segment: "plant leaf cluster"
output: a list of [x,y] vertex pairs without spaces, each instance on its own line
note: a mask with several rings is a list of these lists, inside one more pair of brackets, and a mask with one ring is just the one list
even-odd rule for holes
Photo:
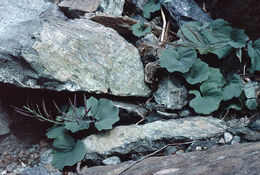
[[[188,92],[196,96],[190,101],[189,105],[194,109],[196,113],[209,114],[217,110],[221,104],[221,102],[227,101],[232,105],[234,101],[242,102],[242,105],[233,105],[232,109],[241,110],[243,105],[250,110],[256,110],[258,105],[257,102],[256,85],[253,86],[251,81],[247,83],[240,77],[237,69],[233,68],[236,65],[233,61],[237,59],[239,64],[250,62],[251,66],[248,66],[248,70],[252,73],[256,71],[260,71],[260,39],[254,41],[250,41],[244,30],[232,28],[229,23],[220,18],[209,23],[189,22],[182,25],[177,34],[180,39],[178,42],[179,47],[166,48],[159,57],[161,67],[166,69],[169,73],[178,72],[186,79],[187,83],[191,84],[195,89]],[[206,59],[202,60],[198,57],[199,53],[201,55],[215,54],[220,59],[232,67],[225,70],[220,67],[210,67],[208,63],[211,61]],[[248,57],[241,55],[248,50]]]
[[54,126],[45,135],[50,139],[54,139],[53,144],[53,160],[52,162],[53,166],[61,170],[66,166],[71,166],[78,162],[82,160],[87,152],[83,142],[80,140],[75,141],[73,137],[69,133],[75,133],[82,130],[86,130],[93,126],[99,131],[110,129],[112,129],[113,124],[119,121],[119,109],[115,107],[111,100],[103,99],[97,99],[91,96],[87,101],[84,95],[84,107],[76,107],[76,95],[74,99],[74,104],[69,100],[70,104],[70,108],[65,112],[60,109],[54,101],[55,106],[60,114],[61,115],[56,116],[56,119],[52,119],[50,115],[47,111],[44,101],[42,107],[45,115],[42,114],[38,105],[36,105],[36,110],[28,105],[23,108],[25,109],[15,108],[15,110],[20,114],[31,117],[37,117],[39,120],[54,123]]

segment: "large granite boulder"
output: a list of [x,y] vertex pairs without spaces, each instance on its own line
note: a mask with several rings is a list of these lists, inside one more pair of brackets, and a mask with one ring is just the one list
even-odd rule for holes
[[116,127],[109,131],[97,134],[91,135],[84,139],[83,141],[87,150],[86,159],[90,159],[99,157],[104,158],[113,155],[143,152],[149,152],[154,151],[166,145],[166,144],[178,141],[205,139],[210,138],[217,135],[221,135],[225,131],[226,127],[225,123],[221,120],[215,118],[209,117],[201,117],[192,117],[181,119],[162,121],[158,121],[142,125],[138,125],[120,126]]
[[[53,8],[54,4],[49,3],[44,0],[37,0],[38,4],[33,0],[21,0],[25,3],[20,3],[15,4],[14,0],[7,0],[11,4],[3,3],[4,8],[0,12],[1,19],[0,24],[1,28],[0,33],[0,82],[13,84],[21,87],[36,88],[42,88],[54,90],[82,91],[100,93],[108,93],[121,96],[147,96],[150,91],[144,82],[144,72],[138,51],[134,46],[130,44],[114,30],[103,26],[87,19],[67,20],[58,9]],[[54,9],[46,12],[43,11],[50,8]],[[10,9],[14,9],[15,13],[11,13]],[[7,16],[11,14],[12,18]]]

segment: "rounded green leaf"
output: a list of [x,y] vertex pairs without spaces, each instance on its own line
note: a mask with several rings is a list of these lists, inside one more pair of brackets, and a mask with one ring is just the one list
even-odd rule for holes
[[109,100],[105,99],[100,99],[98,103],[98,108],[97,113],[93,116],[99,121],[95,122],[95,127],[100,131],[106,129],[112,129],[112,125],[118,121],[119,121],[119,116],[118,118],[119,110],[116,106],[115,108],[114,104]]
[[190,68],[197,60],[197,55],[195,50],[193,49],[180,47],[178,50],[172,49],[167,49],[163,51],[159,58],[160,58],[160,66],[167,69],[170,72],[180,72],[184,73],[188,72]]
[[196,96],[190,102],[190,107],[192,107],[195,111],[197,113],[205,114],[209,114],[219,108],[219,105],[222,99],[222,92],[220,88],[217,88],[217,84],[215,83],[206,83],[204,82],[200,87],[201,94],[199,91],[193,90],[188,93],[193,94]]
[[155,0],[149,0],[148,2],[143,5],[143,16],[146,18],[150,18],[150,14],[159,10],[160,10],[161,6],[160,0],[157,4]]
[[199,60],[197,62],[193,64],[189,71],[190,72],[185,73],[184,76],[185,77],[187,82],[190,84],[195,84],[200,83],[208,79],[208,76],[212,73],[209,71],[209,67],[208,64]]
[[54,127],[47,132],[46,135],[49,139],[52,139],[65,134],[67,130],[63,127],[65,126],[61,126],[57,127]]
[[258,104],[257,103],[256,99],[248,99],[245,104],[246,104],[247,108],[251,110],[256,110]]
[[55,149],[62,150],[71,150],[75,144],[75,142],[73,138],[69,135],[67,134],[63,134],[65,135],[61,135],[57,137],[56,136],[53,142],[53,146]]
[[144,36],[149,33],[151,33],[151,29],[150,27],[146,27],[143,22],[139,22],[139,23],[134,24],[131,28],[134,35],[138,37]]
[[229,42],[229,46],[230,45],[235,48],[241,48],[246,46],[246,43],[249,39],[245,32],[243,31],[245,30],[239,29],[234,28],[231,33],[231,41]]
[[64,150],[58,151],[60,150],[54,150],[53,153],[54,153],[52,162],[53,166],[61,170],[66,166],[72,166],[76,163],[82,160],[85,156],[87,151],[85,146],[83,142],[80,140],[79,139],[75,145],[75,142],[71,150]]
[[65,126],[66,129],[72,131],[70,132],[74,133],[81,130],[88,129],[90,125],[89,120],[83,119],[83,117],[85,113],[85,108],[83,107],[79,107],[81,108],[76,108],[76,113],[77,117],[76,118],[75,114],[71,108],[66,115],[66,116],[68,116],[63,118],[67,120],[64,122]]
[[245,96],[248,98],[256,98],[256,90],[257,86],[253,83],[251,81],[246,83],[244,88]]
[[253,73],[255,71],[260,71],[260,38],[258,39],[253,43],[254,42],[250,41],[248,43],[248,47],[247,45],[248,50],[248,54],[251,60],[251,72]]
[[222,91],[223,89],[223,99],[226,100],[224,101],[229,100],[235,97],[239,97],[241,94],[243,90],[244,85],[239,75],[235,74],[231,77],[232,78],[228,80],[228,84],[224,87],[223,87]]
[[215,83],[219,86],[217,87],[222,87],[224,84],[224,78],[222,74],[219,69],[215,68],[209,67],[210,74],[208,78],[205,82],[211,83]]

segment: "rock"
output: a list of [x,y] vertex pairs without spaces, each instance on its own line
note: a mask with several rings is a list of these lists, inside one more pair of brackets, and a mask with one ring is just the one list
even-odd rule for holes
[[225,144],[225,141],[223,137],[221,137],[218,142],[218,144]]
[[112,156],[112,157],[107,158],[102,161],[103,164],[107,165],[111,165],[120,164],[121,162],[120,158],[116,156]]
[[3,105],[2,101],[0,101],[0,137],[6,135],[10,133],[10,130],[9,125],[11,121],[10,120],[10,112],[5,108],[7,107]]
[[146,59],[142,58],[144,62],[147,61],[145,62],[149,61],[149,58],[151,61],[155,61],[155,57],[157,56],[157,50],[159,46],[158,41],[159,41],[157,37],[152,33],[148,34],[147,34],[143,37],[142,37],[136,41],[136,44],[135,44],[141,56],[143,56],[147,57]]
[[215,141],[205,140],[207,141],[196,141],[189,146],[186,151],[186,152],[197,151],[207,150],[211,148],[217,144]]
[[83,13],[93,12],[97,10],[98,7],[100,2],[102,1],[100,0],[91,0],[93,1],[87,0],[65,0],[61,1],[58,5],[59,7],[64,8],[68,8],[68,11],[79,11]]
[[158,89],[154,94],[154,99],[159,106],[164,107],[168,109],[174,110],[178,109],[182,109],[188,102],[187,97],[187,89],[181,83],[177,78],[175,78],[167,76],[160,81]]
[[181,117],[187,117],[191,116],[192,112],[190,108],[186,107],[185,107],[177,114]]
[[3,138],[1,138],[0,143],[0,153],[7,152],[12,152],[16,150],[22,149],[22,148],[26,146],[21,142],[20,141],[18,138],[11,133],[9,134]]
[[232,141],[233,137],[233,135],[228,132],[225,132],[224,135],[224,139],[226,143],[230,143]]
[[250,123],[249,128],[255,131],[260,131],[260,116],[258,117],[257,117]]
[[15,162],[13,162],[7,166],[5,170],[9,173],[15,172],[14,171],[17,166],[17,163]]
[[241,139],[242,138],[238,136],[234,136],[234,137],[231,142],[231,144],[236,144],[240,143]]
[[[225,174],[248,175],[255,175],[259,174],[260,170],[259,161],[260,163],[260,142],[255,143],[251,143],[234,145],[219,147],[204,151],[185,153],[178,155],[169,156],[151,157],[145,159],[136,164],[132,167],[123,173],[123,175],[151,175],[149,174],[158,175],[184,175],[205,174],[218,175]],[[81,171],[82,174],[100,175],[113,175],[118,174],[121,172],[131,164],[131,162],[117,165],[104,166],[100,166],[87,168],[83,168]]]
[[35,174],[40,175],[62,175],[62,173],[60,172],[48,172],[48,171],[45,167],[41,166],[37,166],[33,167],[30,167],[21,172],[20,175],[37,175]]
[[[0,23],[0,27],[5,26],[0,31],[0,60],[2,67],[0,67],[0,82],[13,84],[21,87],[49,89],[59,91],[63,90],[74,91],[83,91],[101,93],[109,93],[114,95],[131,96],[147,96],[150,91],[144,82],[144,72],[138,51],[136,48],[124,40],[116,31],[86,19],[70,20],[63,20],[63,18],[52,13],[43,13],[40,18],[39,14],[44,10],[53,6],[51,3],[46,4],[44,0],[22,0],[17,4],[22,8],[18,9],[17,5],[4,4],[5,9],[0,11],[0,16],[8,12],[6,9],[13,9],[17,18],[12,21],[7,17],[10,22],[3,20]],[[34,5],[33,10],[29,8]],[[21,2],[26,1],[26,3]]]
[[252,131],[248,133],[247,134],[242,136],[243,139],[247,141],[250,141],[255,142],[260,141],[260,132],[254,131]]
[[[50,81],[56,81],[53,85],[59,84],[55,89],[64,90],[77,91],[81,90],[91,92],[95,92],[110,93],[114,95],[129,96],[129,95],[138,96],[144,96],[148,95],[149,91],[148,87],[144,84],[144,76],[143,67],[137,49],[126,41],[112,29],[103,26],[99,24],[86,19],[80,19],[67,22],[56,19],[45,24],[39,34],[37,39],[32,48],[38,53],[36,54],[25,53],[23,55],[28,62],[33,65],[34,69],[40,72],[44,68],[42,74],[47,75]],[[44,85],[48,83],[48,80],[44,80]],[[59,37],[62,32],[63,37]],[[77,31],[77,35],[73,33]],[[62,81],[62,83],[57,82]]]
[[111,155],[125,154],[132,153],[149,152],[154,151],[164,146],[168,143],[179,141],[191,140],[204,139],[212,137],[223,133],[226,128],[225,122],[211,117],[191,117],[189,118],[179,119],[164,121],[158,121],[142,125],[138,125],[120,126],[113,128],[112,130],[88,136],[87,138],[83,139],[83,141],[87,150],[86,159],[89,159],[89,154],[97,154],[97,155],[105,158]]
[[102,0],[102,2],[101,2],[99,7],[99,11],[110,14],[116,16],[121,16],[123,11],[125,0]]
[[40,25],[40,14],[46,10],[52,8],[54,4],[51,3],[44,0],[18,0],[20,1],[12,0],[6,0],[1,2],[0,13],[0,63],[0,82],[13,84],[23,86],[27,86],[21,83],[25,81],[30,77],[36,77],[34,72],[21,57],[21,53],[23,49],[31,46],[34,42],[33,37],[33,33],[39,29]]
[[191,21],[197,21],[203,23],[207,22],[211,22],[212,20],[210,16],[204,12],[202,10],[197,3],[192,0],[172,0],[169,2],[164,2],[163,4],[171,16],[171,18],[175,20],[179,26],[180,26],[185,23]]
[[143,109],[140,105],[128,103],[125,102],[113,101],[114,105],[120,109],[119,113],[119,117],[123,120],[126,118],[128,119],[126,120],[131,120],[135,119],[140,120],[145,118],[148,112],[144,107]]
[[84,13],[88,13],[92,12],[99,11],[109,14],[117,16],[121,16],[123,11],[124,3],[126,1],[122,0],[64,0],[60,2],[58,6],[65,10],[66,13],[67,11],[69,15],[74,18],[78,18],[81,16],[79,15],[84,15]]

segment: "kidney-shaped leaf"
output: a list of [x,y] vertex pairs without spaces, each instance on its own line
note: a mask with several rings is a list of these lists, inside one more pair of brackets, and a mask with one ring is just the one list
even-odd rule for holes
[[260,71],[260,38],[258,39],[253,43],[254,42],[250,41],[248,43],[248,54],[251,60],[251,72],[253,73],[255,71]]
[[92,97],[87,100],[88,108],[91,108],[91,116],[92,114],[94,118],[97,119],[97,122],[95,122],[95,127],[100,131],[106,129],[112,129],[112,125],[118,121],[119,121],[118,112],[119,114],[119,109],[113,105],[112,101],[106,99],[102,99],[98,100],[93,97]]
[[193,90],[188,93],[193,94],[196,96],[196,97],[190,101],[190,107],[192,107],[195,111],[195,112],[203,114],[209,114],[219,108],[219,105],[222,99],[222,92],[220,88],[218,88],[216,83],[206,83],[204,82],[200,87],[201,94],[199,91]]
[[246,98],[249,98],[247,99],[252,98],[256,98],[256,91],[257,85],[255,84],[250,81],[246,83],[244,89],[245,94]]
[[243,83],[239,75],[235,74],[230,78],[229,78],[228,82],[230,82],[222,89],[223,91],[223,99],[226,100],[224,101],[229,100],[235,97],[239,97],[241,94],[242,93],[244,84]]
[[71,109],[67,112],[66,117],[63,118],[66,119],[64,123],[65,124],[65,128],[69,130],[74,133],[81,130],[88,129],[90,125],[89,121],[86,119],[87,120],[83,120],[83,117],[85,113],[85,108],[83,107],[78,107],[80,108],[76,108],[76,116],[72,109]]
[[229,42],[229,46],[230,45],[235,48],[241,48],[246,46],[246,43],[249,39],[247,35],[245,34],[244,30],[240,29],[238,29],[234,28],[231,33],[231,41]]
[[131,28],[134,35],[138,37],[144,36],[149,33],[151,33],[151,28],[149,26],[145,26],[143,22],[139,22],[139,23],[134,24]]
[[150,18],[150,13],[156,12],[156,11],[160,10],[161,6],[161,5],[160,1],[156,2],[155,0],[149,0],[148,2],[143,5],[143,16],[146,18]]
[[160,58],[160,66],[167,69],[171,73],[176,71],[179,72],[185,73],[189,71],[190,67],[197,61],[197,55],[195,50],[193,49],[180,47],[178,50],[172,49],[167,49],[163,51],[159,58]]
[[54,127],[47,132],[46,135],[49,139],[52,139],[65,134],[67,130],[63,127],[65,126],[57,126],[59,127]]
[[211,73],[209,70],[209,68],[208,64],[202,61],[198,60],[197,62],[193,64],[189,71],[190,72],[185,73],[184,75],[186,79],[186,81],[190,84],[195,84],[200,83],[208,79],[208,78]]
[[87,151],[85,146],[83,142],[80,140],[78,140],[76,144],[74,143],[70,150],[54,150],[53,153],[54,153],[52,162],[53,166],[61,170],[66,166],[71,166],[80,161],[84,158]]

